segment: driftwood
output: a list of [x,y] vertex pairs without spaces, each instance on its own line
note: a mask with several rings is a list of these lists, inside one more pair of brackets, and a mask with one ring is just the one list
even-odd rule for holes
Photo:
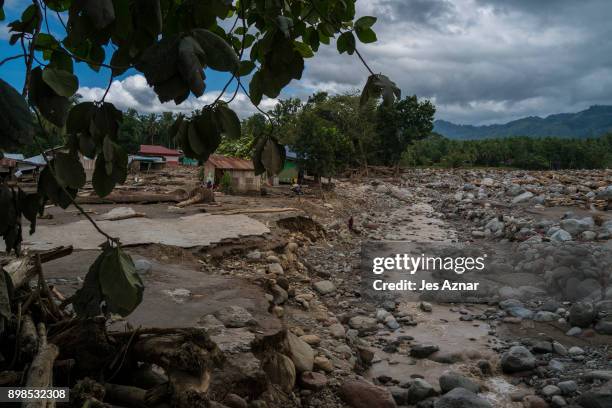
[[231,215],[244,214],[267,213],[294,212],[298,212],[302,210],[296,208],[292,208],[288,207],[289,208],[265,208],[243,209],[230,210],[215,212],[211,212],[211,214],[216,215]]
[[[38,265],[35,257],[25,257],[14,261],[2,267],[10,277],[13,288],[17,289],[27,283],[39,274],[39,265]],[[40,263],[45,263],[71,254],[73,250],[73,246],[68,246],[66,247],[59,247],[37,254],[40,258]]]
[[31,316],[28,314],[23,317],[20,328],[18,339],[20,358],[23,360],[31,360],[37,352],[39,340],[36,328]]
[[184,194],[145,193],[122,193],[114,192],[103,198],[94,195],[88,196],[78,196],[75,201],[79,204],[124,204],[129,203],[142,204],[153,203],[180,202],[185,198]]
[[208,188],[198,187],[189,194],[190,198],[180,202],[175,206],[182,208],[191,205],[201,203],[207,203],[214,202],[214,194],[213,190]]
[[207,399],[206,394],[210,384],[210,376],[213,368],[218,367],[223,363],[224,358],[222,353],[214,342],[210,340],[205,331],[197,329],[181,329],[172,334],[145,336],[135,340],[130,357],[135,360],[158,365],[163,368],[168,377],[170,387],[172,394],[173,406],[183,407],[198,406],[206,406]]
[[[29,370],[26,383],[26,387],[46,388],[53,386],[53,368],[55,360],[59,353],[57,346],[47,342],[46,331],[45,325],[41,323],[38,326],[38,333],[39,343],[38,352],[34,358]],[[55,407],[54,400],[45,400],[43,399],[29,402],[25,402],[22,406],[25,408],[40,408]]]

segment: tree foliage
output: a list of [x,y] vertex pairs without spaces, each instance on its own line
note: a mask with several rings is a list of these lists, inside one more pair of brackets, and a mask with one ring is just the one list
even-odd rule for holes
[[[34,134],[48,136],[46,124],[55,127],[64,139],[64,146],[51,157],[40,178],[37,196],[21,200],[21,192],[2,186],[2,213],[0,232],[7,242],[7,248],[18,250],[21,239],[21,215],[30,219],[32,202],[41,207],[47,200],[66,209],[85,182],[80,156],[96,159],[92,182],[95,192],[102,197],[109,194],[115,186],[125,181],[127,172],[127,151],[135,148],[134,133],[146,138],[161,134],[166,142],[173,138],[188,157],[205,161],[225,140],[239,140],[242,136],[241,123],[229,104],[242,88],[256,106],[264,96],[275,98],[292,80],[301,78],[306,60],[334,38],[342,36],[340,52],[357,53],[354,35],[364,44],[377,40],[372,27],[377,19],[367,16],[355,19],[355,0],[207,0],[33,0],[23,11],[20,18],[8,24],[10,45],[18,45],[24,57],[25,84],[22,95],[5,82],[0,80],[0,151],[18,149],[41,139]],[[229,73],[230,78],[217,99],[189,117],[179,115],[169,127],[171,116],[162,116],[164,124],[154,129],[142,125],[143,120],[132,112],[125,114],[105,100],[106,94],[99,101],[75,103],[75,94],[79,86],[79,78],[74,72],[74,63],[86,63],[94,72],[109,69],[109,89],[114,77],[130,70],[141,71],[161,102],[172,101],[179,105],[191,95],[200,96],[206,91],[206,69]],[[96,261],[79,298],[77,312],[87,315],[100,299],[120,313],[129,312],[134,304],[124,296],[133,296],[136,290],[127,293],[108,279],[135,285],[129,261],[120,253],[120,243],[99,229],[108,240],[103,260]],[[257,171],[274,173],[281,170],[286,150],[270,130],[279,124],[267,123],[258,133],[253,144],[254,162]],[[388,79],[371,71],[363,100],[383,98],[387,104],[400,93]],[[64,31],[49,30],[49,18],[60,18]],[[236,82],[236,90],[228,100],[221,100],[231,82]],[[28,106],[34,113],[40,129],[36,132]],[[4,19],[4,2],[0,0],[0,20]],[[249,79],[248,91],[242,82]],[[148,123],[157,126],[157,119]]]
[[580,139],[515,137],[465,141],[452,140],[436,135],[416,142],[406,149],[402,157],[403,164],[410,166],[429,166],[434,165],[446,167],[457,167],[476,166],[499,167],[503,166],[537,170],[550,169],[582,169],[605,168],[612,166],[612,133],[599,138]]

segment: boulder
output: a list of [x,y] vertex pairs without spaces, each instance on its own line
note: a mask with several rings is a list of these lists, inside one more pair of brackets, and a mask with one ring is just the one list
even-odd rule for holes
[[518,195],[512,199],[512,204],[517,204],[525,202],[533,198],[534,196],[534,194],[528,191]]
[[560,222],[560,227],[569,233],[573,236],[577,236],[582,232],[590,230],[594,228],[594,221],[592,217],[586,217],[582,219],[565,219]]
[[323,280],[325,281],[320,281],[313,284],[315,285],[313,285],[315,289],[319,294],[324,295],[332,293],[336,291],[336,287],[335,287],[334,283],[328,280]]
[[364,316],[353,316],[349,321],[349,327],[353,329],[357,330],[361,333],[365,333],[372,332],[376,331],[378,327],[376,319],[370,317]]
[[396,408],[397,406],[390,391],[383,387],[377,386],[365,380],[348,380],[342,384],[339,391],[342,400],[352,408]]
[[528,349],[522,346],[512,346],[507,352],[502,355],[501,362],[501,368],[504,373],[513,373],[535,369],[536,365],[536,359]]
[[581,407],[586,408],[605,408],[612,407],[612,380],[600,387],[595,388],[583,393],[576,401]]
[[233,306],[228,306],[215,312],[214,316],[220,321],[228,328],[239,328],[247,326],[252,326],[257,324],[257,323],[251,314],[244,308],[236,305],[231,305]]
[[408,389],[407,402],[409,404],[415,404],[432,396],[436,394],[433,386],[423,379],[415,378]]
[[311,346],[290,332],[287,332],[286,344],[289,356],[293,362],[298,373],[308,371],[312,371],[314,363],[314,358],[315,354]]
[[577,302],[572,305],[569,311],[569,321],[571,325],[583,328],[589,327],[593,322],[596,316],[595,308],[593,304],[589,302]]
[[562,229],[557,229],[550,237],[551,241],[558,242],[562,242],[571,241],[572,237],[570,233]]
[[439,350],[439,348],[437,345],[429,344],[416,344],[411,347],[410,352],[410,356],[417,358],[426,358],[432,354]]
[[304,389],[313,390],[319,390],[323,388],[327,385],[327,377],[323,374],[315,372],[307,371],[301,374],[300,379],[300,384]]
[[272,384],[277,384],[285,393],[290,393],[294,386],[296,381],[296,371],[295,366],[291,359],[284,355],[276,352],[272,352],[263,359],[262,364],[262,368],[266,373]]
[[343,325],[339,323],[334,323],[336,324],[333,324],[329,327],[330,333],[334,338],[341,339],[345,338],[346,334],[346,333],[345,329]]
[[463,375],[455,372],[447,372],[442,375],[439,379],[440,388],[443,394],[448,392],[456,388],[463,388],[475,393],[480,392],[481,387],[477,383]]
[[604,318],[600,320],[599,320],[595,326],[595,330],[599,333],[601,334],[612,335],[612,316],[608,316]]
[[470,391],[463,388],[455,388],[438,399],[434,404],[434,408],[492,408],[492,405],[487,401]]

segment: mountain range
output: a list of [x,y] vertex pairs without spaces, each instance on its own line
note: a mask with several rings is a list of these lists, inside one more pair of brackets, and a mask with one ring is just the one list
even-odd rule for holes
[[597,105],[576,113],[564,113],[551,115],[544,118],[532,116],[512,121],[505,124],[495,124],[482,126],[460,125],[437,119],[434,123],[434,132],[451,139],[466,140],[494,138],[502,138],[516,136],[542,137],[581,138],[596,137],[612,132],[612,106]]

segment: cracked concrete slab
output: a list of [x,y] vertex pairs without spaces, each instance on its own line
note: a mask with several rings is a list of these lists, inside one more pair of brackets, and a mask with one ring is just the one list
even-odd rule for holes
[[[160,244],[188,248],[209,246],[227,239],[262,235],[270,232],[269,228],[259,221],[244,215],[224,215],[196,214],[174,219],[163,219],[135,218],[117,221],[97,221],[100,228],[112,236],[118,237],[124,246],[129,246],[151,244]],[[25,238],[23,245],[33,250],[47,250],[62,245],[71,245],[76,249],[97,249],[104,240],[87,220],[81,220],[76,222],[60,225],[40,225],[35,234]]]

